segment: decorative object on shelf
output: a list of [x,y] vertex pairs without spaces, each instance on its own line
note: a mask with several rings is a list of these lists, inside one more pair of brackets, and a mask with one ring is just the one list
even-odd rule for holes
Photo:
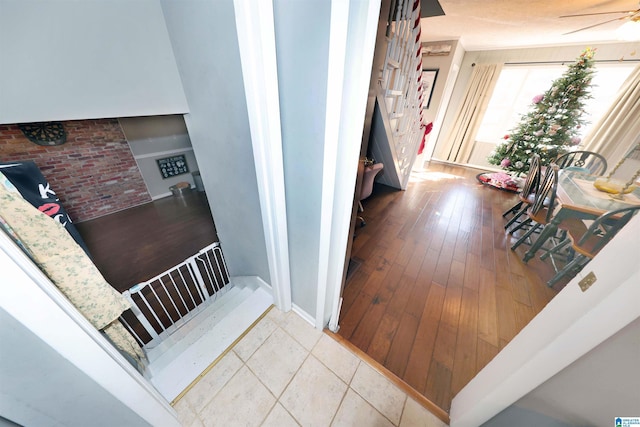
[[421,81],[423,86],[423,92],[424,96],[422,106],[423,109],[428,109],[432,98],[433,92],[439,69],[423,69]]
[[187,182],[181,182],[169,187],[169,188],[173,196],[179,197],[183,197],[187,194],[191,193],[191,185]]
[[373,166],[376,162],[377,161],[373,158],[364,157],[364,166],[367,167]]
[[548,165],[560,155],[573,149],[582,142],[578,136],[578,130],[584,122],[581,117],[584,112],[584,99],[588,99],[593,72],[593,58],[595,50],[587,47],[567,69],[564,74],[553,82],[551,88],[533,98],[529,111],[521,117],[520,123],[505,136],[488,158],[490,164],[499,165],[507,171],[516,175],[524,173],[529,169],[528,161],[535,153],[540,156],[542,166]]
[[450,44],[426,45],[423,43],[422,47],[422,51],[423,55],[428,56],[447,56],[451,53],[452,45]]
[[36,123],[32,123],[18,124],[18,126],[28,140],[42,146],[55,146],[63,144],[66,142],[66,134],[62,122],[38,122]]
[[638,143],[620,160],[607,176],[596,179],[593,184],[598,190],[612,194],[612,198],[623,199],[625,194],[629,194],[637,188],[636,181],[640,176],[640,143]]

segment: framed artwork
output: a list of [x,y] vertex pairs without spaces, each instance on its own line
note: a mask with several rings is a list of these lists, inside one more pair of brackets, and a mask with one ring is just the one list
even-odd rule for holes
[[185,157],[186,156],[182,154],[166,158],[158,159],[156,160],[161,174],[163,179],[166,179],[175,176],[187,173],[189,172],[188,166]]
[[422,79],[421,79],[423,87],[423,98],[422,109],[428,109],[430,105],[431,100],[439,69],[423,69],[422,72]]

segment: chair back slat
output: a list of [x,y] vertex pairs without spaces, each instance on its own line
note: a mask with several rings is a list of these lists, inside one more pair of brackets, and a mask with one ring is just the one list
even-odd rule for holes
[[603,156],[597,153],[589,151],[581,151],[571,151],[562,155],[558,156],[554,162],[560,169],[573,168],[579,168],[584,170],[593,175],[603,175],[607,168],[607,161]]
[[546,223],[550,222],[554,212],[556,203],[556,198],[558,178],[558,166],[552,163],[546,170],[545,175],[541,183],[535,196],[535,198],[530,210],[531,215],[536,215],[543,209],[547,208],[546,219]]
[[588,240],[594,237],[598,237],[598,242],[590,249],[591,255],[594,256],[616,235],[619,230],[623,228],[636,213],[640,210],[640,206],[631,206],[607,212],[603,214],[594,221],[578,241],[577,246],[584,246]]
[[525,181],[523,187],[521,194],[522,197],[525,198],[537,192],[539,187],[541,171],[540,160],[540,155],[534,154],[530,160],[530,167]]

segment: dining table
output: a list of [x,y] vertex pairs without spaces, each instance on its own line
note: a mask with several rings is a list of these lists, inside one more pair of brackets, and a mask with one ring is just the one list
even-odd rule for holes
[[622,196],[611,194],[598,190],[594,185],[595,180],[601,176],[587,174],[581,171],[561,170],[559,172],[556,194],[556,205],[555,212],[551,220],[542,230],[540,234],[522,258],[525,263],[530,260],[548,239],[556,235],[559,224],[568,219],[593,220],[609,211],[631,206],[640,205],[640,187],[636,187],[633,191]]

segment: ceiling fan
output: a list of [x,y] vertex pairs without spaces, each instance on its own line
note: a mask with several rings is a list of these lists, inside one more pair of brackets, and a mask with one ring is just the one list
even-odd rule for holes
[[580,14],[564,15],[558,18],[566,18],[587,16],[604,15],[609,15],[620,14],[625,15],[610,19],[572,31],[562,34],[565,35],[571,34],[592,28],[612,22],[620,20],[621,21],[640,22],[640,8],[634,10],[618,11],[605,12],[589,13]]

